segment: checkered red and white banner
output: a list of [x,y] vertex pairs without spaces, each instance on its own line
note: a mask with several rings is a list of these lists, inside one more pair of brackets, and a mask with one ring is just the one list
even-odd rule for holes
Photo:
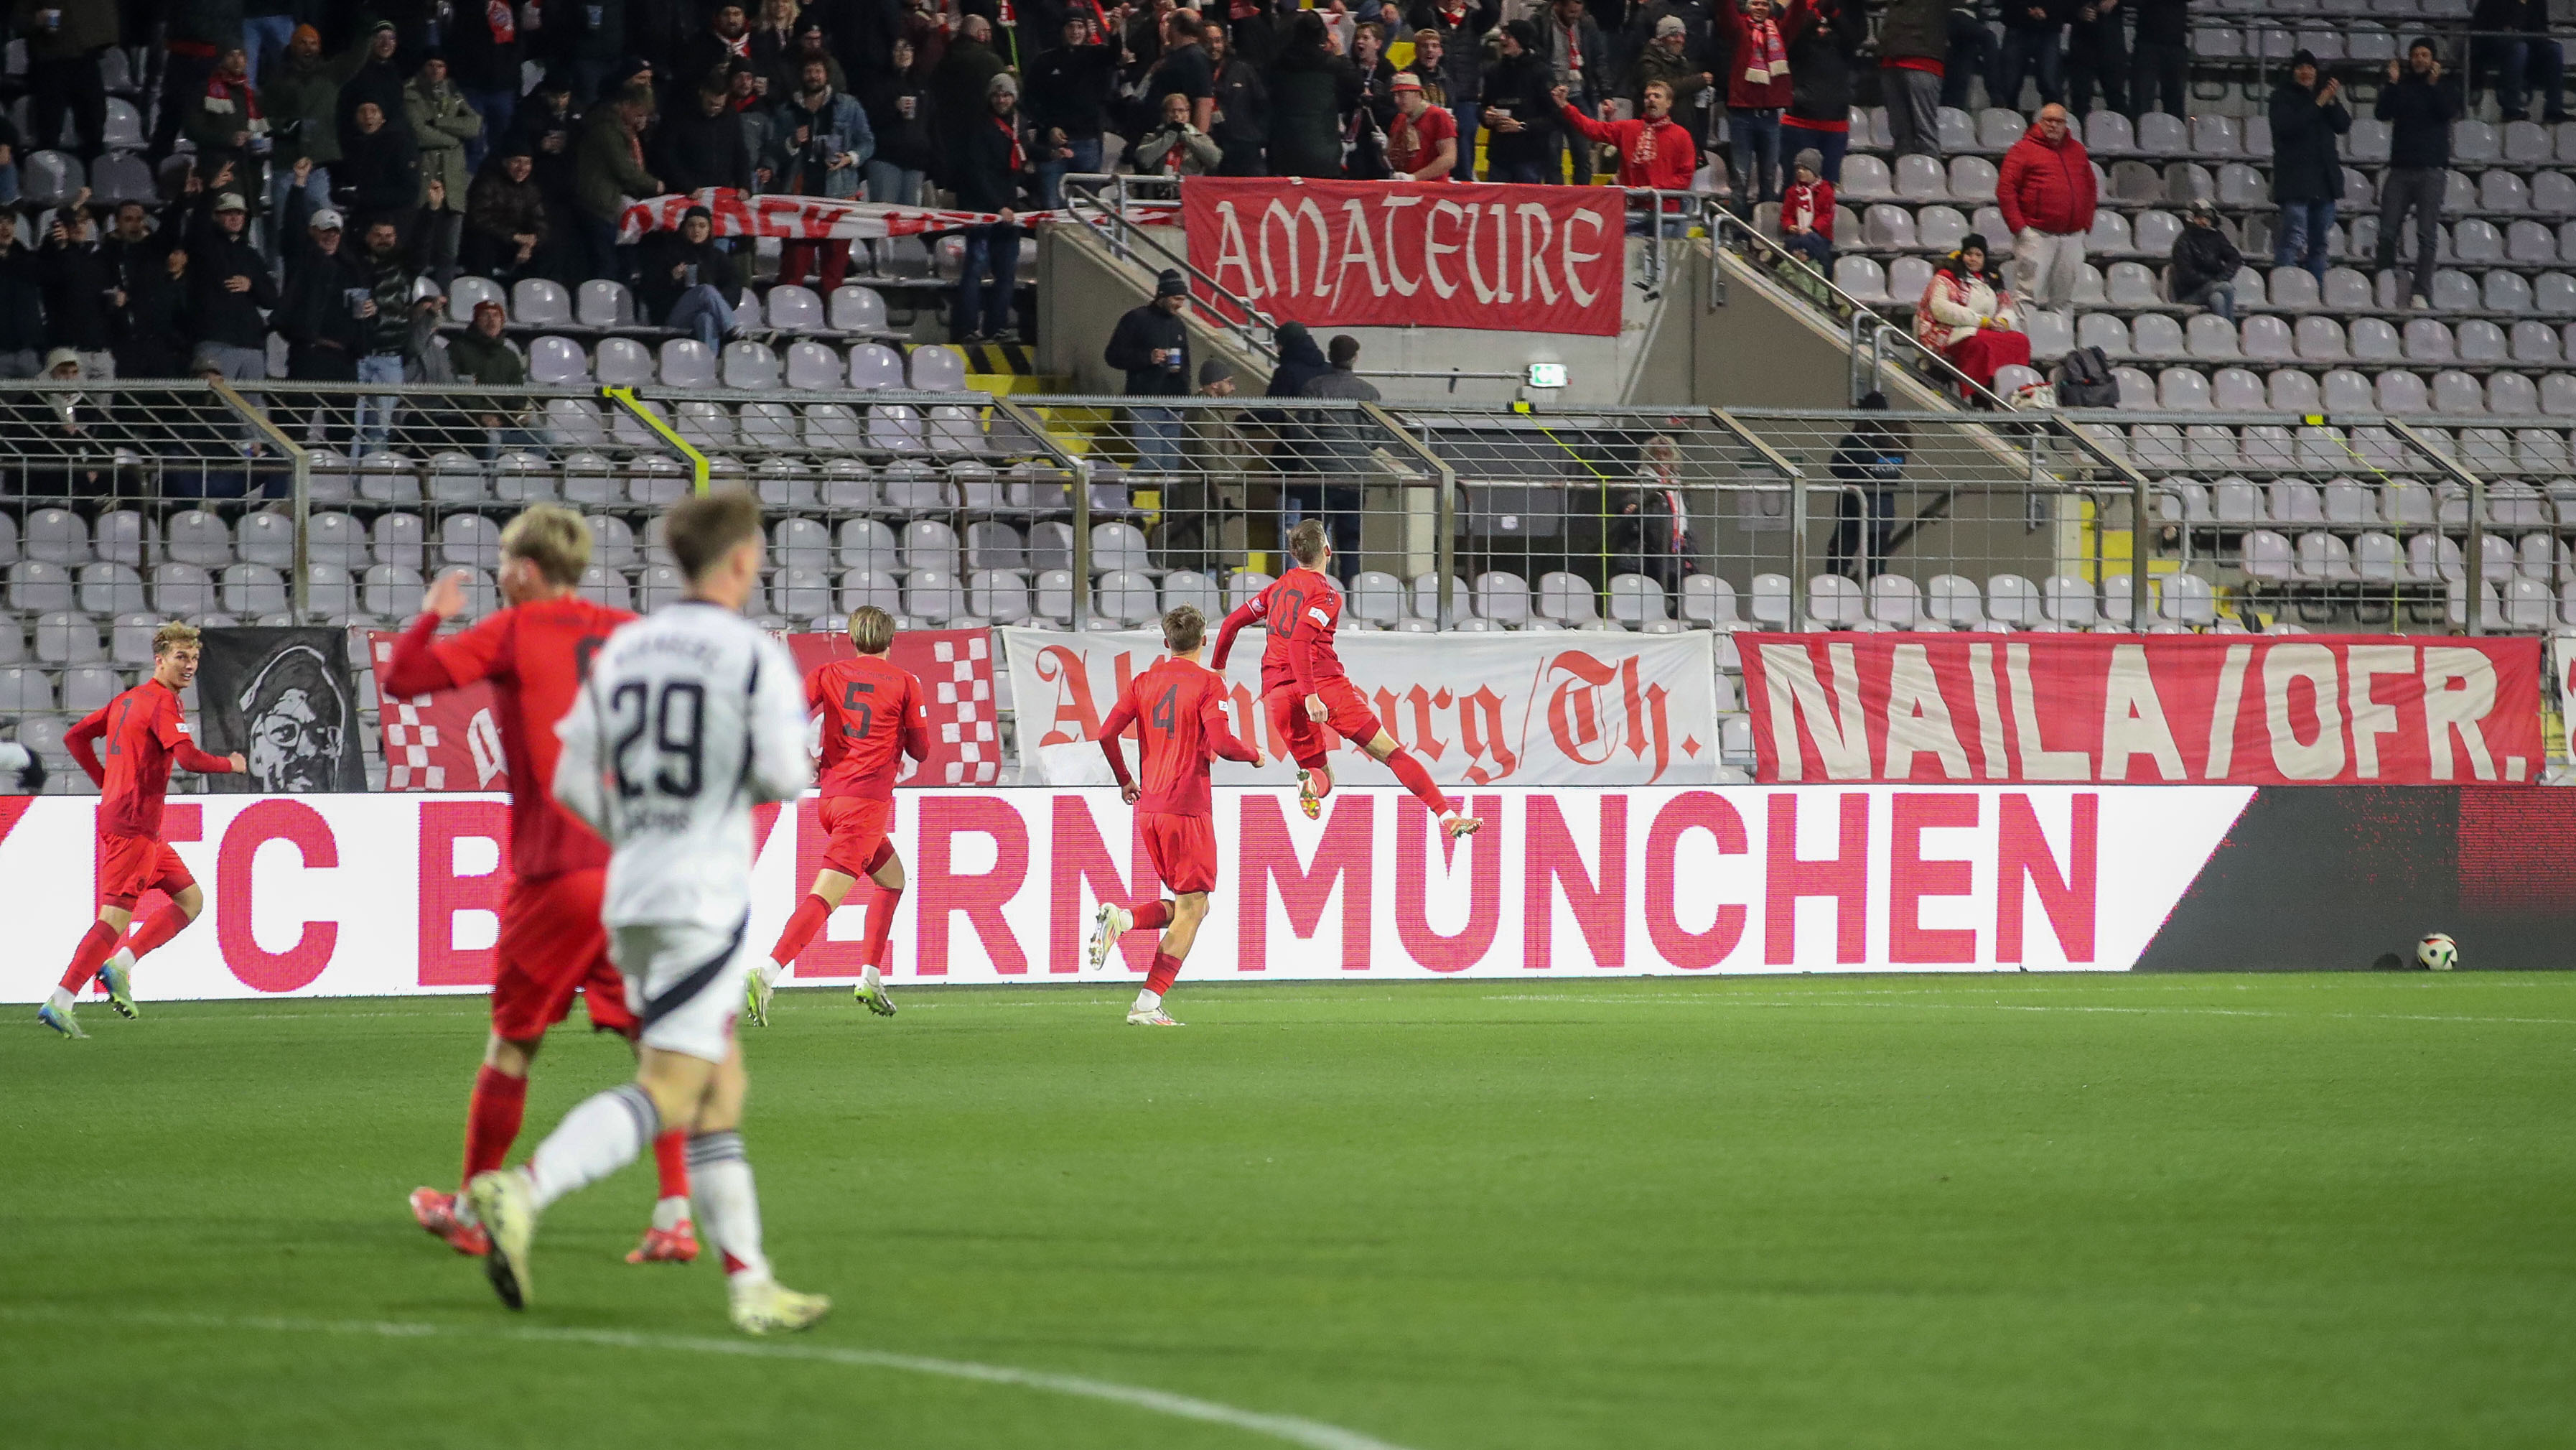
[[[987,630],[925,631],[899,632],[889,658],[922,680],[934,743],[931,758],[918,764],[905,759],[898,782],[907,785],[975,785],[997,781],[1001,762],[992,647]],[[380,704],[387,791],[505,791],[510,788],[488,684],[481,683],[439,695],[383,699]],[[831,659],[849,656],[852,647],[844,634],[807,633],[782,636],[805,674]],[[397,633],[373,632],[368,649],[380,680],[388,664]]]
[[[869,240],[947,232],[1002,221],[1000,214],[775,194],[744,195],[729,189],[709,189],[691,194],[662,196],[632,203],[622,213],[620,240],[632,243],[653,230],[677,230],[689,209],[702,205],[710,210],[715,236],[765,236],[809,240]],[[1130,205],[1127,216],[1140,225],[1170,224],[1178,219],[1179,207],[1171,204]],[[1069,210],[1035,210],[1012,214],[1015,224],[1025,225],[1077,220]]]
[[[1336,643],[1346,670],[1383,725],[1442,785],[1664,785],[1717,780],[1719,755],[1713,635],[1634,635],[1602,632],[1417,634],[1346,630]],[[1164,654],[1160,633],[1140,631],[1074,633],[1005,628],[1024,782],[1100,786],[1112,780],[1096,734],[1125,683]],[[1253,729],[1273,763],[1260,770],[1220,760],[1214,779],[1236,785],[1293,781],[1294,768],[1260,705],[1264,631],[1247,630],[1236,640],[1227,665],[1231,715],[1239,734]],[[1394,775],[1354,744],[1343,744],[1332,755],[1335,778],[1353,784],[1394,784]]]
[[1760,781],[2085,782],[2392,785],[2537,784],[2546,765],[2540,714],[2540,642],[2535,638],[2470,638],[2183,635],[1763,634],[1738,634]]

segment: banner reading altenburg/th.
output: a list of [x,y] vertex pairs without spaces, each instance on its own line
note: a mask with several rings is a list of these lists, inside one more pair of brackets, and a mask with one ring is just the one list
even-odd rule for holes
[[245,773],[206,777],[205,790],[226,793],[302,793],[364,791],[367,786],[345,629],[321,627],[234,627],[209,629],[203,632],[200,674],[197,678],[201,747],[213,754],[243,753],[248,767]]
[[[1349,675],[1387,730],[1443,785],[1670,785],[1716,781],[1719,761],[1712,635],[1581,632],[1511,634],[1343,632],[1335,644]],[[1107,785],[1111,778],[1096,736],[1124,684],[1165,653],[1159,633],[1004,629],[1024,784]],[[1214,778],[1221,784],[1287,783],[1294,777],[1260,702],[1264,633],[1254,630],[1237,638],[1226,669],[1232,725],[1273,759],[1264,770],[1218,761]],[[1393,785],[1394,775],[1353,745],[1337,745],[1330,765],[1338,782],[1357,785]]]
[[1180,186],[1189,260],[1196,270],[1275,319],[1317,326],[1419,326],[1611,336],[1620,330],[1625,261],[1624,194],[1608,187],[1319,181],[1306,179],[1192,177]]
[[2540,710],[2540,643],[2536,638],[1835,634],[1737,634],[1758,757],[1757,779],[1767,782],[2382,784],[2536,784],[2545,765]]

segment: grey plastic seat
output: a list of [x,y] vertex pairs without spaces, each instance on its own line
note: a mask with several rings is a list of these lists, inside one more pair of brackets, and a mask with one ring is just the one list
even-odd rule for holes
[[[2236,349],[2245,357],[2259,361],[2282,362],[2290,361],[2299,355],[2290,324],[2281,317],[2265,314],[2247,316],[2237,330]],[[2226,354],[2201,352],[2198,324],[2204,319],[2196,317],[2187,335],[2197,356],[2222,356]],[[2206,320],[2224,327],[2228,325],[2221,319],[2209,315]]]
[[2535,416],[2541,411],[2537,385],[2528,377],[2518,373],[2501,371],[2490,374],[2485,381],[2486,407],[2490,415],[2519,418]]
[[2404,347],[2397,329],[2385,320],[2375,317],[2358,317],[2351,322],[2348,337],[2352,357],[2360,361],[2385,363],[2399,361],[2404,355]]
[[1892,176],[1885,161],[1877,156],[1857,153],[1847,156],[1844,163],[1842,184],[1837,194],[1855,201],[1875,201],[1891,197],[1895,194]]
[[[2137,151],[2138,147],[2134,127],[2127,116],[2106,108],[2097,108],[2083,119],[2083,133],[2086,149],[2094,154],[2113,155]],[[2012,140],[2017,142],[2029,125],[2017,111],[2005,110],[1984,113],[2010,118]],[[2003,144],[2007,149],[2013,141],[2007,141]]]
[[2518,273],[2499,268],[2485,274],[2481,285],[2483,303],[2487,310],[2512,314],[2528,313],[2534,309],[2530,283]]
[[[2316,276],[2299,267],[2273,268],[2263,275],[2270,305],[2286,310],[2297,310],[2317,307],[2320,303],[2320,282]],[[2239,307],[2246,305],[2248,290],[2240,282],[2239,291]]]
[[2210,378],[2211,406],[2222,412],[2263,412],[2269,407],[2264,380],[2250,370],[2238,366],[2218,369]]
[[2423,378],[2413,373],[2400,370],[2389,370],[2378,374],[2373,381],[2373,396],[2377,411],[2402,415],[2418,415],[2432,410],[2430,392]]
[[2438,319],[2419,317],[2406,321],[2402,337],[2404,357],[2409,361],[2421,363],[2449,362],[2457,357],[2455,341],[2449,327]]
[[987,569],[973,571],[968,577],[966,595],[967,610],[973,617],[989,620],[998,625],[1020,624],[1030,619],[1031,605],[1027,577],[1018,570]]
[[1964,110],[1943,106],[1936,111],[1936,125],[1940,148],[1944,154],[1978,149],[1974,123]]
[[2126,410],[2151,411],[2159,408],[2157,380],[2138,367],[2122,365],[2113,368],[2114,382],[2119,391],[2118,408]]
[[582,325],[599,329],[633,325],[638,319],[632,294],[623,283],[608,279],[594,278],[582,282],[575,296],[575,316]]
[[1894,175],[1895,194],[1900,199],[1921,202],[1946,201],[1949,197],[1946,173],[1939,159],[1924,155],[1900,155],[1896,160]]
[[2174,213],[2160,209],[2148,209],[2138,213],[2131,223],[2132,244],[2137,251],[2158,257],[2169,256],[2184,224]]
[[2576,315],[2576,278],[2562,272],[2543,272],[2532,279],[2534,310],[2545,316],[2563,316]]
[[2506,230],[2506,257],[2513,262],[2545,265],[2559,261],[2559,238],[2552,229],[2536,221],[2523,219],[2511,222]]
[[[2444,417],[2478,415],[2486,412],[2484,391],[2474,376],[2455,369],[2447,369],[2434,374],[2430,382],[2428,401],[2421,407],[2387,406],[2384,410],[2393,413],[2429,411]],[[2383,393],[2383,403],[2390,401]]]
[[2505,331],[2494,323],[2480,319],[2470,319],[2459,324],[2453,339],[2457,357],[2464,363],[2479,364],[2493,364],[2505,361],[2509,352]]
[[2561,171],[2545,170],[2533,173],[2529,190],[2529,206],[2532,211],[2553,215],[2562,215],[2576,208],[2576,179]]
[[[1925,205],[1918,210],[1915,217],[1918,244],[1938,254],[1945,254],[1957,248],[1970,229],[1967,217],[1955,208],[1947,205]],[[1907,157],[1906,160],[1929,160],[1923,157]]]
[[2177,359],[2189,355],[2182,322],[2170,315],[2150,313],[2136,317],[2131,326],[2131,350],[2135,356],[2151,359]]
[[851,386],[864,391],[883,390],[900,390],[906,387],[903,359],[894,349],[883,344],[870,342],[858,344],[850,350],[848,375]]
[[[2462,218],[2453,227],[2454,256],[2465,264],[2489,264],[2503,260],[2505,245],[2503,235],[2490,223],[2478,218]],[[2504,173],[2490,173],[2491,178],[2499,175],[2519,187],[2519,180]]]
[[2369,310],[2376,306],[2371,282],[2362,273],[2350,267],[2336,266],[2328,268],[2321,281],[2321,305],[2332,312],[2343,313]]
[[1970,202],[1992,201],[1996,195],[1999,172],[1995,163],[1981,156],[1958,156],[1951,159],[1948,169],[1947,184],[1950,195],[1958,200]]
[[1527,622],[1531,613],[1531,602],[1527,585],[1519,575],[1501,571],[1490,571],[1477,577],[1473,589],[1475,616],[1508,627],[1516,627]]
[[1888,202],[1869,205],[1863,216],[1863,244],[1877,249],[1888,250],[1912,250],[1917,244],[1912,213]]
[[1886,274],[1888,291],[1892,300],[1901,303],[1918,303],[1928,290],[1935,273],[1935,264],[1929,259],[1918,255],[1894,258],[1889,262]]
[[[2079,315],[2075,324],[2074,341],[2077,347],[2099,347],[2112,359],[2135,355],[2129,325],[2116,315],[2096,312]],[[2179,328],[2177,324],[2174,341],[2179,344]]]
[[1833,266],[1833,281],[1838,288],[1858,301],[1867,304],[1883,304],[1892,300],[1884,270],[1876,260],[1865,256],[1846,254],[1835,258]]
[[768,328],[783,333],[807,333],[827,330],[827,324],[823,300],[809,288],[795,284],[782,284],[771,288],[763,303]]
[[2185,326],[2187,351],[2193,357],[2210,361],[2228,361],[2240,356],[2237,326],[2210,312],[2191,315]]
[[790,343],[784,361],[784,381],[787,387],[804,390],[840,389],[849,386],[845,360],[829,346],[815,341],[801,339]]
[[[2162,300],[2157,276],[2143,264],[2132,261],[2112,263],[2105,276],[2107,300],[2112,306],[2126,308],[2154,306]],[[2141,316],[2133,327],[2133,333],[2143,327],[2147,319]]]
[[529,327],[562,327],[572,325],[575,320],[570,296],[560,284],[549,280],[530,278],[518,281],[512,286],[509,316],[518,325]]
[[2031,352],[2034,360],[2043,362],[2060,357],[2074,345],[2073,326],[2065,312],[2034,308],[2022,315],[2023,328],[2030,341]]
[[884,331],[888,325],[886,307],[881,294],[871,288],[854,284],[846,284],[834,290],[829,301],[829,322],[833,329],[846,332]]
[[768,345],[757,341],[744,340],[726,343],[721,358],[722,380],[726,386],[747,389],[776,389],[782,382],[782,363]]
[[2272,411],[2305,414],[2322,410],[2321,390],[2316,377],[2296,369],[2278,369],[2266,376],[2265,385],[2267,403]]
[[2133,249],[2132,231],[2127,218],[2118,212],[2105,209],[2097,212],[2093,226],[2086,238],[2086,247],[2089,252],[2125,252]]

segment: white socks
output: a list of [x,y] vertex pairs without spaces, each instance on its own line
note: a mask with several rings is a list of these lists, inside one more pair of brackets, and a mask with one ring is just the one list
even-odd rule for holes
[[783,965],[773,960],[764,959],[754,964],[753,971],[764,988],[774,988],[786,969]]
[[651,1225],[654,1229],[667,1232],[692,1221],[690,1200],[685,1197],[674,1196],[658,1199],[652,1211]]
[[49,993],[48,1002],[57,1012],[69,1012],[75,1009],[75,1000],[71,992],[58,986]]
[[769,1280],[772,1271],[762,1249],[762,1228],[753,1176],[738,1131],[729,1130],[693,1135],[688,1142],[689,1168],[698,1221],[710,1241],[721,1251],[729,1282],[748,1283]]
[[1158,1010],[1162,1003],[1162,995],[1151,990],[1140,990],[1131,1011],[1146,1012]]
[[639,1084],[626,1083],[580,1102],[542,1143],[526,1167],[536,1208],[542,1209],[567,1194],[611,1174],[639,1157],[659,1131],[659,1115],[651,1097]]

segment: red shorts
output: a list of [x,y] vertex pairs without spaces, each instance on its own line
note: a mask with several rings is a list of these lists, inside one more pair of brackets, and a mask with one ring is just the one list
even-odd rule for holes
[[1356,687],[1346,677],[1319,681],[1314,696],[1323,700],[1329,713],[1323,723],[1308,718],[1304,699],[1297,696],[1292,686],[1275,689],[1266,696],[1272,729],[1286,744],[1288,755],[1303,767],[1310,769],[1323,763],[1332,747],[1326,726],[1346,740],[1363,747],[1380,733],[1383,727]]
[[823,853],[823,868],[865,880],[882,864],[893,815],[892,801],[861,797],[824,797],[819,803],[819,820],[830,837]]
[[130,910],[144,892],[157,888],[174,897],[195,885],[192,876],[172,847],[151,836],[102,836],[98,842],[99,904]]
[[1152,863],[1163,884],[1176,895],[1209,892],[1216,884],[1218,857],[1211,816],[1140,813],[1136,818]]
[[593,1028],[632,1036],[638,1024],[626,1005],[624,980],[609,958],[601,913],[606,868],[591,868],[536,880],[514,879],[502,909],[497,947],[498,966],[491,998],[493,1030],[502,1039],[521,1042],[538,1038],[568,1015],[575,991],[582,992]]

